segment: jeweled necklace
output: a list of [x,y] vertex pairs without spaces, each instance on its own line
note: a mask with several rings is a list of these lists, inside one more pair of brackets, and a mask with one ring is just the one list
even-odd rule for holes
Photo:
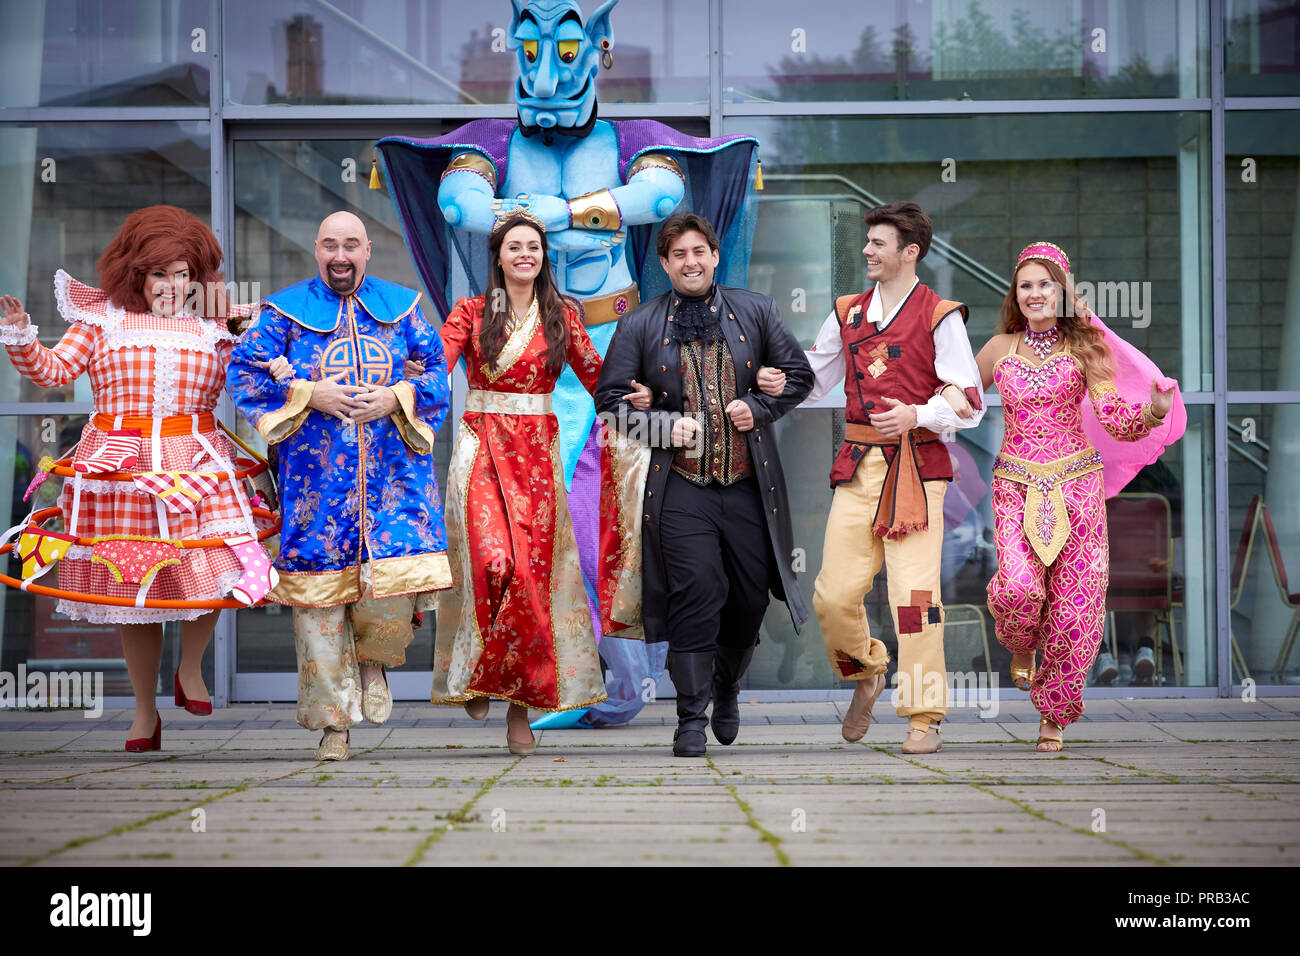
[[1039,356],[1040,360],[1045,360],[1055,344],[1060,338],[1058,326],[1054,325],[1048,329],[1041,331],[1036,331],[1031,328],[1026,328],[1025,335],[1025,343]]

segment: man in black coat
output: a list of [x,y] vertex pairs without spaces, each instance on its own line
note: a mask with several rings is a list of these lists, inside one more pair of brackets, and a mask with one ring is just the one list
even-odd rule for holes
[[[814,380],[801,346],[785,326],[772,299],[740,289],[717,286],[713,280],[719,259],[717,238],[707,219],[681,212],[665,220],[656,248],[674,291],[644,303],[621,319],[606,354],[594,400],[604,422],[652,449],[643,505],[643,621],[647,641],[669,641],[669,670],[678,695],[674,753],[679,756],[704,756],[708,704],[713,699],[712,726],[718,742],[730,745],[739,731],[738,685],[753,653],[770,591],[785,600],[797,631],[808,617],[792,565],[793,540],[787,494],[771,423],[804,400]],[[621,399],[639,382],[649,386],[653,397],[650,410],[638,412]],[[784,385],[771,385],[774,396],[759,390],[757,375],[764,365],[784,374]]]

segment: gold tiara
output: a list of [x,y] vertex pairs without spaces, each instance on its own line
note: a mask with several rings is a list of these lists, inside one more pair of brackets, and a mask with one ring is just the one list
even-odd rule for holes
[[545,235],[545,226],[539,218],[519,207],[508,214],[496,217],[492,230],[493,236],[508,222],[519,219],[524,220],[535,227],[541,234]]

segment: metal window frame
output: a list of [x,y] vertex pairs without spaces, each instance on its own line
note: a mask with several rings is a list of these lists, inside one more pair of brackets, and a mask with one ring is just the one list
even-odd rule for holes
[[[711,136],[721,136],[726,118],[802,116],[840,117],[963,116],[996,114],[1178,112],[1201,112],[1210,116],[1213,390],[1187,393],[1186,404],[1213,407],[1216,661],[1217,683],[1211,687],[1098,689],[1094,696],[1163,697],[1225,697],[1241,692],[1230,670],[1228,423],[1228,407],[1235,404],[1300,404],[1300,390],[1238,391],[1228,389],[1227,361],[1226,116],[1237,111],[1300,111],[1300,96],[1226,97],[1226,0],[1209,0],[1209,97],[1040,100],[726,102],[723,96],[723,0],[707,0],[709,75],[707,102],[601,104],[601,115],[610,118],[707,118]],[[0,108],[0,125],[41,125],[84,123],[208,122],[210,134],[211,220],[214,234],[228,248],[233,220],[233,153],[235,141],[272,137],[329,138],[410,130],[412,124],[515,116],[513,104],[462,104],[251,106],[226,101],[224,69],[224,0],[209,0],[210,85],[208,105],[173,107],[64,107]],[[228,704],[237,685],[262,689],[271,675],[236,675],[235,616],[222,614],[214,637],[214,704]],[[89,415],[91,402],[0,402],[0,415]],[[773,700],[832,699],[836,691],[750,691],[758,698]],[[1260,685],[1254,689],[1263,696],[1294,694],[1289,685]],[[235,411],[224,395],[218,413],[230,424]]]

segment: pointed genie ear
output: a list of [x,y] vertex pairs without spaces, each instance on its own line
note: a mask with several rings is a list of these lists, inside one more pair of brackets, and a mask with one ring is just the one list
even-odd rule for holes
[[609,16],[619,0],[607,0],[587,20],[585,30],[591,42],[598,50],[602,49],[601,40],[607,40],[612,48],[614,42],[614,35]]

